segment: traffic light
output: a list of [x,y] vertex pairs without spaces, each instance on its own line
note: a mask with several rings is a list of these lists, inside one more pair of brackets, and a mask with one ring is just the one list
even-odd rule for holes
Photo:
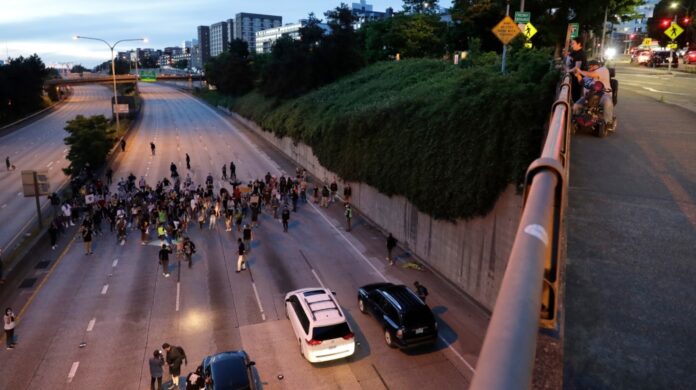
[[631,40],[635,39],[636,35],[637,34],[630,34],[629,39],[630,37],[630,41]]
[[687,25],[691,22],[691,18],[687,16],[683,18],[683,22],[686,26]]
[[666,28],[670,26],[671,24],[671,20],[669,19],[662,19],[661,22],[661,26],[664,28]]

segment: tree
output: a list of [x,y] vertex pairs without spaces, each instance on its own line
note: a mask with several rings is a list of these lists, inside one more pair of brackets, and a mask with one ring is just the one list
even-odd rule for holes
[[412,14],[424,14],[422,13],[431,14],[435,14],[439,11],[438,0],[404,0],[403,8],[405,13]]
[[366,24],[362,30],[364,53],[366,60],[370,62],[392,58],[398,53],[404,58],[429,57],[436,58],[441,57],[445,53],[447,28],[437,15],[416,14],[412,15],[399,14],[394,17]]
[[105,116],[101,115],[86,117],[79,115],[72,120],[68,121],[65,130],[70,134],[64,139],[64,143],[69,146],[69,150],[67,158],[70,162],[69,166],[63,169],[67,175],[76,176],[80,174],[82,170],[88,166],[94,169],[98,168],[104,164],[107,155],[114,143],[114,138],[115,130],[109,126],[109,122]]
[[[130,71],[130,62],[119,58],[114,59],[114,64],[116,75],[128,74]],[[96,72],[102,71],[107,73],[108,75],[112,74],[112,61],[106,61],[94,67]]]
[[72,73],[82,73],[88,71],[88,69],[79,64],[73,66],[70,71]]
[[159,65],[158,58],[152,57],[150,56],[140,57],[139,60],[140,68],[159,68]]
[[183,59],[176,61],[173,66],[178,69],[184,69],[188,68],[188,60],[184,59]]
[[31,56],[26,58],[21,56],[11,60],[4,66],[0,67],[0,122],[17,118],[40,109],[43,105],[43,101],[42,97],[44,80],[48,77],[49,73],[42,61],[35,53]]
[[221,93],[236,96],[245,94],[253,88],[255,77],[254,71],[249,56],[248,44],[244,41],[240,39],[236,39],[229,43],[228,51],[224,52],[208,61],[205,65],[205,77],[207,82],[217,87]]
[[325,13],[331,33],[323,39],[312,57],[315,85],[323,85],[334,81],[363,67],[364,61],[358,43],[357,35],[354,30],[354,24],[358,19],[344,2],[338,7]]

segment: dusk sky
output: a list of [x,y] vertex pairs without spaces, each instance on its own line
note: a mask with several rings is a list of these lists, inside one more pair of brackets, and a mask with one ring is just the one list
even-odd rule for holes
[[[341,0],[304,0],[300,1],[284,0],[243,1],[237,0],[119,0],[115,1],[91,0],[2,0],[2,11],[0,15],[0,58],[26,56],[37,53],[47,65],[68,62],[91,67],[111,58],[106,45],[97,41],[73,40],[72,36],[79,35],[100,38],[113,43],[121,39],[148,37],[148,43],[125,42],[118,45],[115,51],[123,51],[137,47],[163,48],[167,46],[180,46],[183,41],[195,38],[197,25],[208,25],[234,17],[235,13],[244,12],[278,15],[283,16],[283,24],[295,22],[313,12],[322,19],[325,11],[339,5]],[[368,0],[366,4],[372,4],[375,11],[382,11],[391,6],[396,11],[401,10],[403,2],[399,0]],[[450,6],[451,1],[441,1],[440,7]]]

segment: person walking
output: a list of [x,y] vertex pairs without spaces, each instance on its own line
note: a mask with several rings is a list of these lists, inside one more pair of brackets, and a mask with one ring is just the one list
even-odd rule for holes
[[195,252],[195,244],[187,237],[184,238],[183,250],[185,257],[185,258],[188,263],[188,267],[191,268],[192,266],[192,256]]
[[107,186],[110,186],[112,183],[113,174],[113,170],[110,166],[106,171],[105,174],[107,182]]
[[242,236],[246,249],[247,253],[251,251],[252,231],[251,226],[250,228],[249,224],[245,224],[242,232]]
[[[149,360],[149,366],[151,377],[150,390],[162,390],[162,380],[163,374],[164,358],[158,349],[153,352],[153,356]],[[157,387],[155,387],[155,383],[157,383]]]
[[389,234],[386,241],[386,242],[388,254],[387,256],[387,260],[389,263],[389,265],[394,265],[394,261],[392,257],[392,252],[395,247],[396,247],[397,243],[397,239],[393,237],[393,236],[390,232]]
[[155,151],[156,147],[154,143],[155,142],[150,142],[151,155],[152,153],[153,157],[155,155]]
[[16,337],[14,332],[16,324],[16,319],[15,315],[10,307],[7,307],[5,311],[3,321],[4,329],[6,337],[6,342],[7,350],[11,350],[15,347],[16,343]]
[[224,164],[223,163],[222,170],[222,178],[223,180],[227,180],[227,166]]
[[65,228],[68,228],[68,221],[70,225],[70,226],[74,226],[74,224],[72,220],[72,208],[68,202],[66,200],[61,208],[63,216],[64,216],[64,224]]
[[7,156],[6,159],[6,165],[7,171],[10,171],[11,169],[11,164],[9,156]]
[[49,236],[51,248],[54,251],[56,247],[57,237],[59,230],[59,229],[55,218],[50,225],[48,229]]
[[290,217],[290,212],[288,208],[287,204],[285,204],[281,213],[281,218],[284,232],[288,232],[289,221]]
[[349,203],[351,202],[352,194],[352,188],[349,183],[346,183],[343,190],[344,202]]
[[92,250],[92,233],[91,222],[89,219],[85,219],[80,229],[81,237],[82,237],[85,251],[85,255],[89,255],[93,253]]
[[185,353],[182,347],[178,346],[172,346],[168,343],[165,342],[162,347],[166,352],[166,361],[168,365],[170,374],[172,378],[172,385],[168,388],[173,389],[179,389],[179,379],[181,371],[181,367],[182,363],[187,365],[187,358]]
[[190,161],[190,157],[187,152],[186,155],[186,159],[185,157],[186,162],[187,170],[190,170],[191,168]]
[[353,214],[351,206],[347,203],[345,206],[345,212],[344,214],[346,218],[347,226],[347,231],[351,231],[351,227],[352,215]]
[[120,147],[122,152],[125,152],[126,144],[125,138],[124,140],[123,137],[120,141]]
[[241,238],[238,238],[238,256],[237,267],[236,272],[238,273],[246,269],[246,260],[245,255],[246,249],[244,244]]
[[414,286],[416,290],[416,295],[424,302],[425,302],[428,295],[428,291],[426,287],[421,284],[417,281],[414,281]]
[[330,184],[330,203],[334,203],[336,201],[336,197],[338,189],[338,187],[335,177],[334,179]]
[[171,250],[167,245],[168,244],[163,243],[160,251],[159,252],[159,261],[162,266],[163,270],[163,274],[166,278],[170,276],[169,269],[169,255],[172,251]]
[[329,199],[330,193],[329,188],[325,185],[324,185],[321,192],[321,200],[320,207],[328,208],[329,203]]
[[236,168],[235,164],[231,161],[229,165],[229,171],[230,177],[232,180],[236,180]]

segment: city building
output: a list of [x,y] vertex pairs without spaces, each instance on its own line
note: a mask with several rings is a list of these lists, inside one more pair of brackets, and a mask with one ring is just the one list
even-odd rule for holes
[[198,50],[196,62],[200,65],[199,69],[202,69],[207,61],[210,57],[210,28],[207,26],[197,26],[198,38]]
[[215,57],[222,53],[222,52],[226,51],[229,41],[227,22],[221,22],[215,23],[210,26],[210,57]]
[[647,33],[647,23],[649,18],[653,17],[655,7],[659,0],[644,0],[644,4],[640,5],[636,7],[636,12],[639,16],[638,18],[630,20],[623,21],[619,24],[614,25],[614,31],[620,34]]
[[255,33],[259,31],[282,26],[282,17],[278,16],[246,13],[239,13],[235,15],[234,28],[234,39],[241,39],[248,43],[250,53],[254,51],[256,46],[255,41]]
[[[270,53],[273,43],[278,39],[284,36],[288,36],[294,39],[300,39],[300,29],[307,24],[307,20],[302,20],[298,23],[287,24],[283,26],[262,30],[255,33],[255,47],[254,49],[256,53]],[[318,25],[323,28],[327,33],[331,30],[328,25],[323,23]]]
[[370,21],[384,19],[393,16],[393,8],[386,8],[385,12],[373,11],[373,5],[367,4],[365,0],[360,0],[360,3],[352,3],[351,9],[353,13],[358,19],[353,26],[358,29],[365,23]]
[[[235,37],[234,28],[235,22],[234,24],[234,19],[228,19],[225,21],[227,25],[227,33],[228,41],[232,41]],[[227,50],[227,48],[224,49]]]

